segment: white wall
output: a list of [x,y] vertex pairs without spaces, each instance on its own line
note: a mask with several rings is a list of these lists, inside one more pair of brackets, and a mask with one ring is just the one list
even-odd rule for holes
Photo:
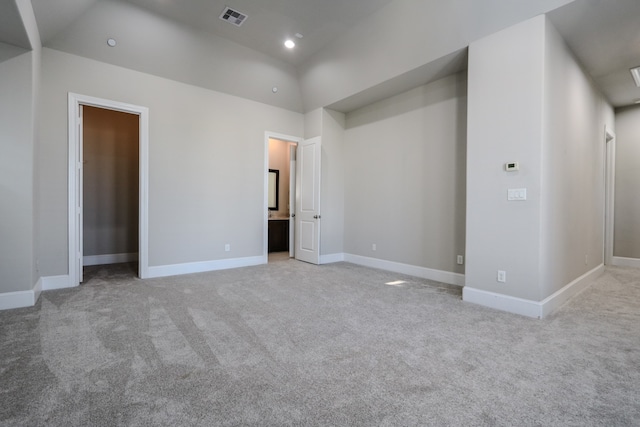
[[[470,44],[469,56],[469,80],[467,198],[467,254],[466,287],[536,302],[541,301],[602,263],[603,244],[604,174],[604,124],[611,124],[611,109],[594,88],[545,16],[539,16]],[[527,201],[507,201],[508,188],[527,188]],[[521,163],[519,172],[505,172],[504,163],[513,161]],[[497,269],[506,271],[506,283],[497,283]],[[585,253],[591,258],[584,262]]]
[[344,140],[345,114],[326,109],[321,110],[321,141],[322,145],[321,156],[321,230],[320,251],[321,255],[339,254],[343,253],[344,222],[344,175],[345,171],[344,152]]
[[640,259],[640,194],[638,190],[640,181],[640,106],[634,106],[617,110],[615,118],[616,144],[615,212],[614,251],[614,256]]
[[34,165],[34,125],[33,104],[34,88],[32,79],[34,62],[34,52],[27,52],[0,63],[0,152],[0,236],[0,292],[24,291],[33,288],[35,281],[33,275],[34,264],[33,255],[34,236],[33,217],[34,202],[33,189]]
[[[71,92],[148,107],[150,122],[149,165],[149,266],[155,266],[242,257],[262,256],[263,247],[264,134],[266,130],[289,135],[303,135],[303,115],[279,108],[49,49],[43,49],[42,83],[40,159],[37,166],[40,170],[39,188],[40,204],[38,218],[41,237],[38,250],[41,266],[41,274],[45,276],[67,274],[68,262],[66,253],[67,243],[67,93]],[[224,252],[224,243],[231,244],[231,252]]]
[[[456,265],[456,256],[465,254],[466,74],[459,73],[349,113],[346,117],[345,148],[345,252],[347,253],[449,272],[464,273],[464,266]],[[376,251],[371,250],[374,243],[377,247]]]
[[[351,31],[331,43],[299,68],[301,88],[304,100],[304,112],[330,105],[465,48],[473,41],[519,22],[549,11],[571,2],[573,0],[540,0],[533,2],[506,0],[484,0],[430,1],[396,0],[359,22]],[[461,9],[467,11],[465,15],[460,14]]]
[[551,22],[546,19],[545,32],[545,80],[544,121],[542,157],[541,280],[541,298],[547,297],[585,273],[604,263],[604,211],[605,189],[604,172],[605,156],[605,125],[614,130],[613,110],[583,70]]

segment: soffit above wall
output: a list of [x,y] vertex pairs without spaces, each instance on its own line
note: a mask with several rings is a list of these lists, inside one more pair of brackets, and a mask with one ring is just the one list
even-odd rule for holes
[[628,69],[640,65],[640,0],[577,0],[548,14],[551,21],[579,60],[614,107],[618,107],[633,104],[636,99],[640,99],[640,88],[636,87]]
[[31,49],[31,44],[20,13],[14,0],[6,1],[0,1],[0,42],[20,48],[25,49]]

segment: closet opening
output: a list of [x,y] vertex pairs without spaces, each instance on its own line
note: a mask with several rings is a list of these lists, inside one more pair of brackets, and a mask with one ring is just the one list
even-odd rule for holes
[[97,266],[109,264],[125,264],[119,268],[138,272],[139,234],[139,178],[140,116],[137,114],[82,104],[82,266],[85,274],[96,271]]

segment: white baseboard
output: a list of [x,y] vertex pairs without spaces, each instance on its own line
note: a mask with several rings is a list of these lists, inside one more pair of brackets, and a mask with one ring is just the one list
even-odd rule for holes
[[74,285],[70,283],[70,275],[60,275],[58,276],[50,276],[40,277],[32,290],[14,292],[0,293],[0,310],[25,307],[29,307],[35,305],[39,298],[40,294],[44,291],[67,288],[74,287]]
[[46,276],[41,278],[42,284],[42,290],[44,291],[75,287],[80,284],[74,284],[70,283],[70,275],[60,275],[58,276]]
[[83,266],[102,265],[120,263],[138,261],[138,253],[120,253],[118,254],[109,254],[99,255],[83,256]]
[[345,254],[343,253],[336,253],[332,254],[320,255],[320,264],[328,264],[332,263],[341,262],[345,260]]
[[543,318],[551,314],[572,298],[590,286],[595,279],[604,273],[605,269],[604,263],[577,278],[550,296],[546,298],[541,302]]
[[208,261],[178,264],[159,266],[149,266],[149,273],[148,278],[154,278],[204,272],[243,267],[265,264],[264,256],[256,256],[254,257],[248,257]]
[[17,308],[28,307],[35,305],[36,299],[35,294],[33,290],[29,290],[27,291],[20,291],[1,293],[0,296],[0,310],[4,310]]
[[559,308],[570,299],[588,287],[592,281],[604,272],[604,264],[597,267],[577,278],[550,296],[539,302],[491,292],[478,289],[467,286],[463,288],[463,301],[481,305],[495,309],[525,316],[536,318],[543,318],[551,314]]
[[365,266],[404,274],[436,281],[453,285],[464,286],[465,276],[462,274],[432,269],[428,268],[373,258],[350,254],[344,254],[344,261]]
[[617,257],[613,256],[615,257],[612,257],[612,265],[617,266],[624,266],[629,267],[640,268],[640,259],[636,258]]
[[31,290],[0,293],[0,310],[28,307],[35,305],[42,291],[42,278],[40,278]]
[[541,307],[539,302],[529,300],[473,288],[469,286],[464,286],[463,291],[463,301],[468,302],[503,311],[530,317],[537,318],[541,318]]

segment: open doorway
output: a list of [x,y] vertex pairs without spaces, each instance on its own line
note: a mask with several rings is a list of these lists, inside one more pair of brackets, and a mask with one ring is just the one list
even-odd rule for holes
[[[69,286],[78,286],[83,279],[85,232],[83,213],[84,205],[83,201],[85,194],[83,190],[84,166],[83,144],[85,126],[83,114],[86,109],[95,107],[99,110],[106,110],[128,114],[135,116],[138,131],[137,186],[137,255],[138,260],[137,273],[140,278],[148,278],[148,210],[149,114],[148,108],[140,106],[73,93],[69,93],[68,106],[69,143],[68,206],[68,236]],[[131,257],[134,252],[130,252],[126,252],[96,254],[97,257],[106,256],[105,258],[89,258],[88,262],[118,261],[122,257]],[[115,130],[102,130],[107,133]],[[135,200],[130,203],[136,204]]]
[[128,269],[137,272],[138,251],[139,197],[139,116],[136,114],[91,106],[83,106],[82,171],[82,209],[83,215],[82,244],[84,275],[102,265],[128,263]]
[[268,262],[287,260],[294,255],[294,238],[295,228],[293,223],[295,215],[295,159],[297,142],[282,139],[274,137],[268,137],[268,154],[267,221],[268,225],[267,242]]
[[271,132],[265,132],[265,160],[264,171],[265,175],[264,188],[264,263],[287,260],[294,256],[296,187],[296,149],[299,143],[304,141],[300,138]]

